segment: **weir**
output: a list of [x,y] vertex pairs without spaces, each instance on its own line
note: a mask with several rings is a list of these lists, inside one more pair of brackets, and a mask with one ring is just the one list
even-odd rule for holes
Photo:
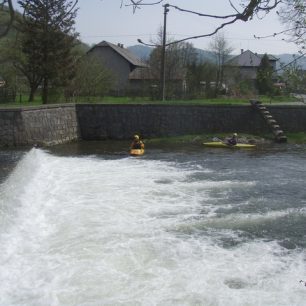
[[160,149],[154,150],[141,158],[117,155],[119,148],[106,155],[89,152],[86,156],[57,154],[56,147],[47,150],[31,148],[4,183],[0,185],[0,305],[46,305],[65,306],[88,305],[223,305],[234,306],[257,305],[303,305],[305,301],[305,285],[298,282],[305,277],[305,224],[306,220],[305,197],[306,164],[304,146],[299,149],[295,146],[293,152],[284,150],[255,154],[243,151],[211,150],[166,152]]

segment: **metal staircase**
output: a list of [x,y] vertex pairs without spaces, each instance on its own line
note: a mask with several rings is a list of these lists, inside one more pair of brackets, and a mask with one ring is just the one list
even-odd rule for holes
[[283,130],[281,129],[279,125],[273,117],[268,109],[259,101],[255,100],[251,100],[250,102],[252,106],[253,107],[258,110],[272,131],[274,135],[275,139],[275,141],[279,143],[283,143],[287,142],[287,138],[284,134]]

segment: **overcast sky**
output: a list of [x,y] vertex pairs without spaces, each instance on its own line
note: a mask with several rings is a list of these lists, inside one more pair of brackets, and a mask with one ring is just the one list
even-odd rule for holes
[[[121,6],[121,0],[79,0],[79,9],[76,21],[76,29],[80,34],[81,40],[91,45],[99,42],[105,40],[115,44],[121,43],[125,46],[131,46],[137,44],[138,37],[147,43],[157,40],[157,33],[163,24],[164,12],[162,4],[151,6],[144,6],[133,13],[132,7]],[[286,53],[296,53],[297,49],[294,44],[285,42],[279,37],[258,40],[253,36],[267,36],[284,29],[275,13],[271,13],[261,20],[256,19],[246,23],[240,21],[224,29],[224,35],[227,40],[229,45],[234,48],[234,54],[239,53],[241,49],[247,50],[248,49],[254,52],[261,53],[279,54]],[[214,30],[217,24],[216,20],[199,17],[194,15],[181,12],[171,7],[167,17],[167,35],[175,39],[180,39],[190,36],[200,35],[209,33]],[[227,0],[170,0],[166,3],[207,14],[220,15],[235,13]],[[196,48],[209,49],[209,45],[212,40],[212,37],[189,40]],[[240,0],[232,0],[232,4],[238,4]],[[129,1],[124,0],[126,4]]]

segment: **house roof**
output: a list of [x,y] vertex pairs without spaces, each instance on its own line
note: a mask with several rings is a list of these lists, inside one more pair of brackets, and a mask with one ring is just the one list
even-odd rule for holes
[[[236,56],[229,61],[230,64],[233,65],[241,67],[257,67],[260,65],[262,57],[265,55],[263,54],[259,54],[251,52],[253,51],[247,50],[243,52],[240,55]],[[277,61],[278,59],[272,55],[268,55],[269,61]]]
[[116,45],[108,42],[107,41],[103,41],[99,43],[91,48],[88,52],[89,52],[95,48],[104,47],[108,47],[112,49],[119,54],[128,61],[128,62],[137,67],[146,67],[147,65],[143,62],[127,49],[122,46],[124,45],[120,44]]

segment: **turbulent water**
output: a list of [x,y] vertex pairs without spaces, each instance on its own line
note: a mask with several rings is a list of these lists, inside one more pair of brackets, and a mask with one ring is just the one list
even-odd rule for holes
[[[153,149],[140,158],[130,157],[120,149],[80,152],[61,150],[50,152],[40,149],[33,149],[23,154],[17,164],[14,158],[5,165],[12,165],[1,178],[0,197],[0,305],[60,305],[205,305],[270,305],[306,305],[306,288],[301,280],[306,282],[306,147],[289,147],[284,145],[283,149],[236,151],[220,149],[173,150]],[[7,153],[0,152],[2,159]]]

